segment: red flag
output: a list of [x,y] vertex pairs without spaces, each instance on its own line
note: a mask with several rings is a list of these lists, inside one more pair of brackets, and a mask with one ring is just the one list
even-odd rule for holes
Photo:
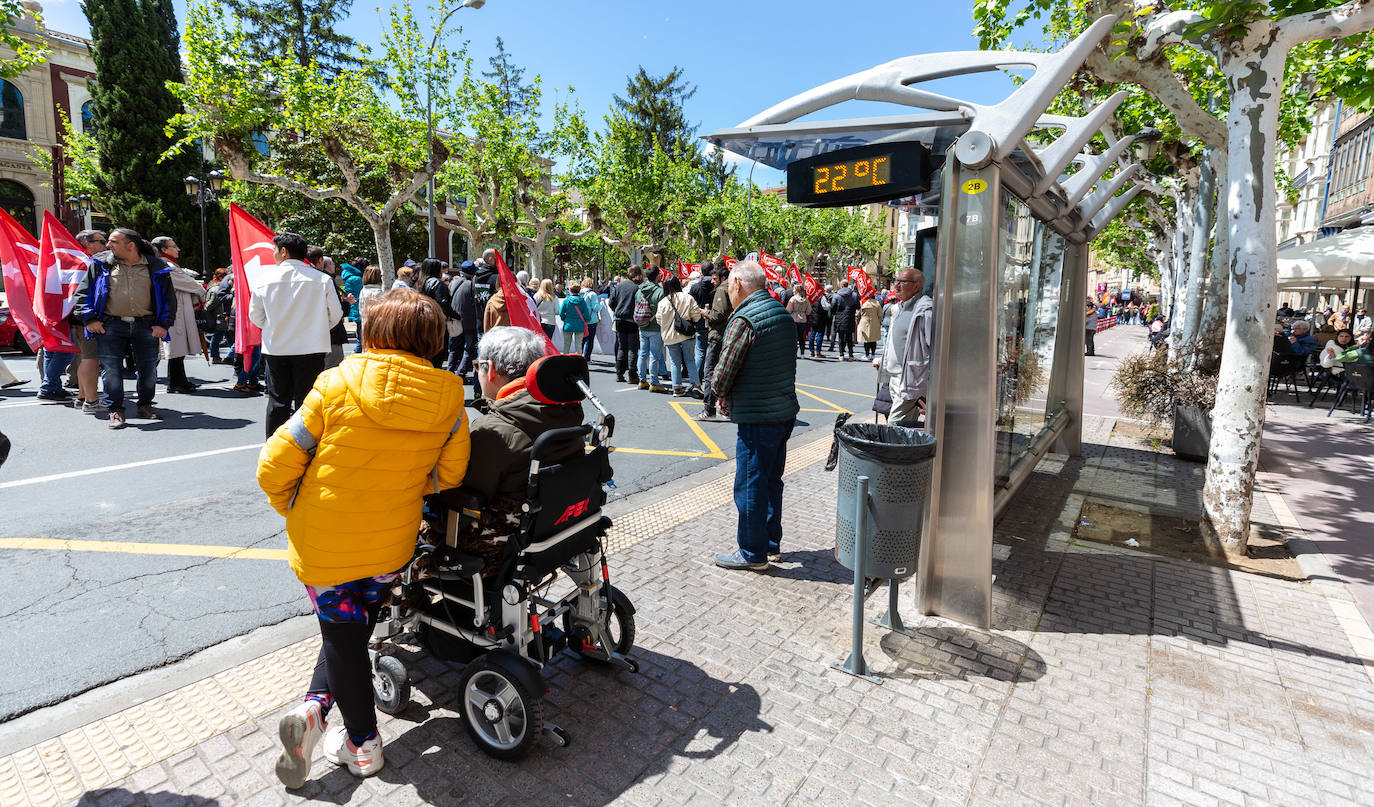
[[860,295],[861,301],[866,300],[876,294],[876,290],[871,281],[867,273],[863,268],[852,266],[848,268],[848,277],[853,284]]
[[258,279],[264,267],[275,265],[273,238],[276,234],[236,204],[231,202],[229,221],[233,274],[235,321],[235,351],[245,358],[245,364],[252,353],[252,348],[261,344],[261,330],[248,317],[252,283]]
[[677,271],[679,279],[685,286],[690,280],[692,273],[700,271],[701,263],[685,263],[679,259]]
[[65,353],[78,352],[66,321],[73,308],[75,291],[86,271],[85,263],[87,253],[54,216],[45,209],[38,258],[39,275],[34,290],[34,313],[43,326],[43,343],[45,350]]
[[722,256],[722,260],[727,268],[732,270],[738,261],[732,257],[728,256]]
[[762,251],[758,255],[758,262],[765,271],[766,276],[769,281],[777,282],[781,283],[784,277],[775,269],[785,263],[776,257]]
[[808,301],[813,305],[817,304],[824,294],[824,287],[818,282],[807,272],[803,272],[803,283]]
[[791,263],[786,274],[787,281],[789,285],[804,285],[800,271],[796,263]]
[[522,291],[515,277],[497,250],[495,257],[502,292],[506,305],[506,310],[512,326],[522,327],[532,331],[543,337],[546,344],[546,355],[556,355],[561,353],[541,327],[539,316],[533,300]]
[[2,265],[9,309],[30,348],[36,351],[43,343],[42,333],[44,329],[38,321],[33,310],[34,290],[37,284],[37,272],[40,243],[5,211],[0,208],[0,267]]

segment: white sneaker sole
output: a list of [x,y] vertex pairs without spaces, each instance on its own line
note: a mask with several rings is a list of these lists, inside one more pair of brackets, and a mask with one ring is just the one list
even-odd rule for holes
[[301,788],[308,779],[315,740],[318,741],[320,734],[316,734],[314,741],[307,743],[310,731],[307,721],[299,714],[291,714],[282,718],[279,724],[279,734],[283,747],[283,751],[275,766],[276,773],[280,781],[289,789]]

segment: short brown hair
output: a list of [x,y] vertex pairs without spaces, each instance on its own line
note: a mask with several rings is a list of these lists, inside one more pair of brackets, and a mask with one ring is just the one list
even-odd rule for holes
[[382,282],[382,278],[380,268],[373,263],[364,269],[362,275],[362,281],[364,285],[378,285]]
[[442,310],[434,300],[410,289],[397,288],[370,300],[363,322],[362,339],[366,349],[393,350],[405,351],[426,359],[437,355],[447,344],[446,322]]
[[228,275],[230,270],[224,267],[219,267],[213,272],[212,281],[217,281]]

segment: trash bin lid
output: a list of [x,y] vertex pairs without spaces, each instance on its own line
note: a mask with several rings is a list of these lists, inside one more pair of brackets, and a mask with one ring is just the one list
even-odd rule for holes
[[866,460],[892,464],[912,464],[933,458],[937,439],[921,429],[887,424],[859,423],[846,423],[837,427],[835,431],[836,438],[846,451]]

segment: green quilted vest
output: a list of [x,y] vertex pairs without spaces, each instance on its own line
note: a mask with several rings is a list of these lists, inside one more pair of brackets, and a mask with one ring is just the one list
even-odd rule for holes
[[734,422],[744,424],[768,424],[785,423],[795,418],[800,409],[795,389],[796,365],[796,327],[787,310],[763,289],[749,295],[733,313],[733,317],[742,317],[752,326],[754,337],[729,396],[730,419]]

